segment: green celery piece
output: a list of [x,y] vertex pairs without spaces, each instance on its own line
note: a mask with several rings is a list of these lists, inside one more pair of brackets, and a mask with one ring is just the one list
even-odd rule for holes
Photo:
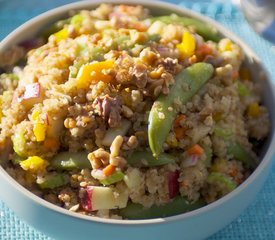
[[176,158],[173,156],[169,154],[165,153],[161,153],[158,157],[157,159],[153,156],[152,152],[148,151],[135,151],[128,157],[127,161],[131,166],[138,167],[151,167],[163,165],[176,162]]
[[205,166],[209,167],[211,164],[212,159],[213,155],[213,151],[212,148],[208,148],[205,150],[206,158],[204,162]]
[[123,173],[120,171],[116,171],[116,172],[109,176],[104,179],[100,180],[99,180],[101,184],[106,185],[104,186],[109,185],[110,185],[117,182],[122,181],[124,177],[124,173]]
[[207,179],[207,182],[211,184],[216,183],[222,183],[226,186],[227,190],[227,191],[224,192],[230,192],[234,190],[237,186],[237,185],[233,180],[221,173],[217,172],[214,172],[210,173]]
[[16,83],[19,79],[18,75],[17,75],[13,73],[2,73],[4,74],[0,74],[0,81],[5,81],[7,78],[13,81],[16,81]]
[[122,209],[120,209],[119,213],[123,218],[128,219],[147,219],[158,218],[167,217],[175,215],[180,214],[194,210],[204,206],[205,204],[204,202],[200,200],[196,202],[192,203],[189,202],[183,198],[178,196],[171,202],[165,205],[162,205],[158,206],[154,205],[149,208],[144,208],[141,204],[133,203],[128,203],[127,207]]
[[231,130],[227,128],[228,129],[220,127],[215,127],[214,130],[214,134],[219,137],[221,137],[225,140],[231,137],[232,137],[232,132]]
[[257,165],[254,158],[238,143],[230,142],[229,141],[227,149],[227,153],[231,155],[237,160],[241,162],[246,166],[249,168],[250,168],[254,169]]
[[84,17],[82,15],[78,14],[77,14],[73,16],[70,21],[72,25],[73,23],[74,27],[78,28],[79,27],[80,27],[84,19]]
[[158,157],[163,150],[163,145],[172,126],[174,120],[178,112],[173,106],[175,100],[183,105],[190,101],[192,97],[196,94],[211,77],[214,71],[212,64],[202,63],[197,63],[185,69],[181,72],[175,77],[175,84],[171,87],[168,95],[160,95],[153,105],[149,114],[148,136],[150,149],[151,149],[154,156]]
[[181,17],[175,14],[170,14],[172,15],[164,16],[160,16],[151,18],[152,21],[159,21],[163,22],[167,24],[180,24],[186,27],[190,26],[194,27],[195,31],[200,35],[206,40],[211,40],[215,42],[221,41],[222,37],[220,33],[219,33],[217,29],[209,24],[196,19],[191,18],[187,17]]
[[90,162],[87,157],[87,153],[85,152],[69,153],[71,152],[61,152],[54,156],[50,163],[50,165],[53,169],[66,170],[80,169],[91,168],[91,166]]
[[80,67],[86,63],[82,60],[83,61],[79,60],[79,61],[75,61],[73,65],[73,67],[77,69],[77,71],[71,71],[70,69],[69,78],[76,78],[80,68],[82,68]]
[[38,186],[42,189],[53,189],[67,184],[68,182],[63,174],[60,174],[56,175],[50,175],[46,176],[44,181],[42,183],[38,183]]
[[148,34],[148,42],[152,41],[153,42],[159,42],[161,38],[162,37],[158,34]]
[[26,140],[23,132],[21,131],[16,131],[13,137],[12,138],[14,152],[19,156],[23,158],[27,157],[27,154],[25,152],[25,148]]
[[239,81],[237,83],[237,89],[240,96],[243,97],[250,95],[250,91],[249,90],[244,84]]

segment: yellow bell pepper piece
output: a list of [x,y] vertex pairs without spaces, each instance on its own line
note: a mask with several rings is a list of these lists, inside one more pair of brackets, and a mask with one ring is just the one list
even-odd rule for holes
[[176,45],[177,49],[178,49],[180,54],[180,58],[182,59],[186,57],[190,57],[195,54],[196,43],[195,38],[190,32],[186,31],[185,31],[183,35],[182,41],[181,43]]
[[247,111],[247,116],[250,117],[254,118],[259,117],[261,113],[260,108],[258,103],[253,103],[249,105]]
[[36,110],[34,110],[31,116],[31,119],[34,123],[33,132],[36,138],[36,141],[40,142],[45,140],[47,128],[47,124],[41,118],[40,111]]
[[46,167],[47,167],[48,163],[47,161],[37,156],[30,156],[32,157],[28,157],[27,159],[20,162],[20,165],[24,170],[34,174],[37,173],[45,171]]
[[67,39],[69,35],[68,33],[68,29],[64,28],[63,29],[53,34],[53,35],[55,38],[57,43],[58,43],[62,40]]
[[37,142],[43,141],[45,140],[47,127],[46,124],[42,123],[39,123],[39,122],[35,124],[33,130]]
[[36,109],[35,109],[32,114],[31,116],[31,120],[33,121],[37,121],[38,120],[40,115],[40,111],[39,111]]
[[113,79],[113,75],[108,74],[108,71],[112,69],[114,65],[114,61],[112,60],[108,60],[100,62],[95,62],[88,65],[84,65],[81,67],[77,76],[76,81],[77,88],[88,88],[91,84],[95,84],[101,81],[108,83]]
[[220,45],[219,46],[219,51],[221,52],[232,51],[233,44],[231,40],[229,39],[223,39]]

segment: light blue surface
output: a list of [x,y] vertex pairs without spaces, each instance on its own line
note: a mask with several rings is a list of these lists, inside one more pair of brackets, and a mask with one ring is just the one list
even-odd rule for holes
[[[267,240],[271,240],[275,239],[275,168],[274,164],[268,179],[263,189],[253,204],[236,220],[224,229],[213,236],[208,240],[231,240],[235,239],[248,240],[260,239]],[[206,1],[200,1],[185,1],[178,4],[184,6],[213,18],[230,29],[238,35],[249,45],[253,48],[263,61],[275,81],[275,73],[274,69],[275,63],[275,46],[257,36],[244,20],[242,14],[233,5],[229,4],[213,3],[211,4]],[[28,19],[42,12],[65,3],[74,2],[71,0],[50,0],[46,1],[32,0],[25,1],[13,0],[9,1],[5,0],[0,0],[0,40],[12,30]],[[0,240],[47,240],[51,239],[37,231],[22,221],[18,219],[16,215],[11,211],[7,207],[4,203],[0,201]],[[8,191],[8,189],[0,189],[0,191]],[[169,1],[177,3],[181,1]],[[218,219],[213,219],[213,221],[218,221]]]

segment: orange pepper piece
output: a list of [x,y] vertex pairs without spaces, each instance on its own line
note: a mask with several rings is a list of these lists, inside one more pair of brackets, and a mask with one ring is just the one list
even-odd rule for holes
[[103,172],[106,177],[109,176],[115,171],[116,167],[110,164],[106,166],[103,170]]
[[177,127],[175,128],[174,129],[175,135],[177,139],[178,140],[182,139],[185,134],[185,129],[181,127]]
[[186,119],[186,116],[184,114],[180,114],[174,121],[174,127],[179,127],[180,125],[180,123],[181,121]]
[[199,155],[199,156],[203,154],[204,152],[203,148],[202,148],[197,144],[194,145],[190,148],[187,150],[187,153],[190,155]]
[[200,45],[197,50],[197,54],[201,56],[211,55],[212,54],[212,50],[208,45],[204,43],[205,44]]
[[84,65],[81,67],[77,76],[76,82],[77,88],[88,88],[91,84],[95,84],[101,81],[108,83],[113,79],[113,76],[109,74],[108,73],[107,71],[112,69],[114,64],[114,60],[108,60],[100,62],[96,62],[86,65]]

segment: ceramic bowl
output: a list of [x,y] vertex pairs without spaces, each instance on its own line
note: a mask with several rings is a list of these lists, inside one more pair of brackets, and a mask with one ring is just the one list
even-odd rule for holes
[[[230,38],[241,46],[246,55],[246,63],[252,73],[254,80],[262,82],[264,90],[264,101],[269,110],[272,126],[269,136],[264,145],[260,156],[261,162],[251,176],[235,190],[217,201],[197,210],[183,214],[171,217],[145,220],[120,220],[104,219],[80,215],[58,207],[36,196],[24,188],[6,173],[4,169],[0,166],[0,198],[19,216],[37,229],[58,240],[67,239],[77,239],[126,240],[155,239],[161,240],[168,239],[189,239],[193,240],[206,238],[224,227],[237,217],[251,202],[258,193],[265,181],[271,166],[275,143],[274,131],[275,113],[273,109],[275,104],[275,97],[274,88],[265,70],[260,61],[253,51],[242,41],[232,33],[217,23],[210,19],[188,10],[175,5],[154,1],[137,0],[135,1],[105,0],[105,2],[118,4],[123,3],[139,4],[143,5],[151,10],[153,14],[165,14],[174,13],[199,19],[213,25],[225,36]],[[13,45],[34,36],[46,26],[66,16],[69,10],[86,9],[92,9],[98,6],[103,1],[83,1],[63,6],[47,12],[29,21],[18,28],[5,38],[0,44],[0,51],[7,49]]]

